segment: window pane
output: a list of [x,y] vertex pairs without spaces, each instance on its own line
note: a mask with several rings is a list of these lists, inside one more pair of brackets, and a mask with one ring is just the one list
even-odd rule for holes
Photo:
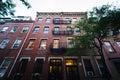
[[104,43],[107,48],[109,52],[114,52],[114,51],[110,43],[111,42],[104,42]]
[[38,18],[38,22],[42,22],[43,19],[42,18]]
[[76,26],[75,29],[76,32],[80,32],[80,28]]
[[33,31],[33,33],[38,33],[39,29],[39,26],[36,26]]
[[53,48],[59,48],[59,39],[55,39],[53,42]]
[[91,62],[89,59],[83,59],[84,64],[86,72],[86,75],[89,76],[94,76],[95,75],[94,72]]
[[9,27],[7,26],[5,26],[5,28],[4,26],[0,32],[1,33],[2,33],[6,32]]
[[72,28],[71,27],[67,27],[67,31],[72,31]]
[[45,50],[46,49],[47,39],[42,39],[41,41],[40,48],[41,50]]
[[11,30],[10,32],[14,33],[18,28],[18,26],[14,26]]
[[67,46],[69,48],[73,48],[74,44],[73,45],[73,40],[72,39],[68,39]]
[[8,44],[10,40],[9,39],[5,39],[1,42],[0,47],[1,48],[5,48],[7,44]]
[[26,33],[29,29],[29,27],[23,27],[22,33]]
[[12,48],[18,48],[20,44],[22,41],[21,39],[17,39],[14,44]]
[[51,19],[50,18],[46,18],[46,23],[49,23]]
[[120,41],[116,41],[117,44],[120,48]]
[[5,72],[10,64],[11,60],[9,59],[5,59],[3,63],[0,68],[0,77],[3,77],[4,76]]
[[49,27],[44,27],[44,32],[42,33],[47,34],[49,31]]
[[35,43],[35,39],[30,39],[30,41],[27,48],[33,48]]

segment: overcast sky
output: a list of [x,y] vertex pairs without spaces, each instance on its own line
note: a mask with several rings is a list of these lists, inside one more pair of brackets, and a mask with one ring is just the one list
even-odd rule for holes
[[31,16],[33,20],[34,18],[35,20],[36,14],[36,12],[79,12],[90,11],[93,7],[100,6],[105,4],[109,4],[107,3],[115,5],[120,5],[120,0],[26,0],[31,4],[32,8],[28,9],[23,5],[22,4],[19,0],[15,0],[15,2],[17,5],[15,9],[16,10],[15,15],[16,16]]

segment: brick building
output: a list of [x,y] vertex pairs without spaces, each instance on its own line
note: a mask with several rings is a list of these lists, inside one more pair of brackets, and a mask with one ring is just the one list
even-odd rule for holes
[[[101,60],[101,56],[99,54],[96,49],[89,49],[83,48],[78,51],[75,51],[71,48],[73,48],[73,44],[71,42],[73,37],[75,36],[79,36],[85,33],[84,32],[84,31],[75,25],[78,21],[82,21],[87,18],[87,13],[85,12],[37,12],[36,18],[33,22],[30,17],[25,17],[21,16],[10,18],[1,18],[0,21],[1,21],[0,28],[0,79],[3,80],[110,80],[108,79],[115,80],[120,79],[120,53],[119,46],[120,48],[119,34],[117,37],[119,38],[113,39],[114,38],[105,39],[103,43],[104,43],[103,48],[105,54],[104,55],[108,71],[106,71],[103,64]],[[109,76],[105,77],[106,74],[109,74]]]

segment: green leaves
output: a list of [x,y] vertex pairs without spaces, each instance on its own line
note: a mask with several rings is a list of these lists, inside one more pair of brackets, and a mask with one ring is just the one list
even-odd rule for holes
[[[12,0],[4,0],[4,3],[3,0],[0,0],[0,17],[11,15],[14,16],[15,10],[13,9],[17,6],[16,5],[15,2],[14,4]],[[31,8],[31,5],[25,0],[20,0],[27,8]]]

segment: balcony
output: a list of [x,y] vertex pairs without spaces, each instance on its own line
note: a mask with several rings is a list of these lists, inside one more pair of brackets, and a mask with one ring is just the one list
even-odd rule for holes
[[75,32],[72,30],[68,30],[62,29],[64,30],[57,30],[59,31],[53,30],[52,33],[54,35],[71,35]]
[[58,20],[54,19],[53,22],[55,24],[71,24],[71,20]]
[[60,42],[59,44],[51,43],[50,47],[50,51],[53,53],[65,53],[66,52],[66,48],[67,48],[66,42]]
[[58,53],[62,54],[73,55],[96,55],[96,51],[97,53],[96,49],[92,48],[94,49],[88,48],[77,48],[73,47],[74,45],[73,44],[69,44],[66,42],[59,42],[59,44],[57,44],[51,43],[50,48],[51,53],[56,54],[60,54]]

